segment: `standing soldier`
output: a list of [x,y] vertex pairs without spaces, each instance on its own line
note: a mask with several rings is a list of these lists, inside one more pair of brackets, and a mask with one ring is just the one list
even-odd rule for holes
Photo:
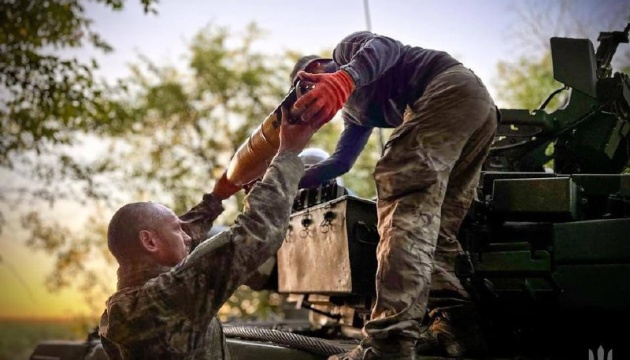
[[[454,273],[454,259],[463,251],[456,237],[461,223],[473,199],[483,161],[486,157],[496,130],[498,111],[486,88],[475,74],[445,52],[404,45],[397,40],[363,31],[346,36],[334,49],[332,60],[311,56],[302,58],[296,65],[292,78],[315,83],[315,88],[297,100],[292,111],[304,120],[319,124],[328,121],[343,107],[344,128],[333,156],[307,170],[299,187],[311,187],[349,171],[366,144],[373,128],[395,128],[386,145],[374,171],[378,199],[377,204],[380,241],[377,251],[376,299],[371,316],[363,330],[366,337],[357,349],[329,359],[413,359],[416,353],[444,352],[452,356],[462,356],[481,351],[484,347],[469,296]],[[422,334],[420,324],[430,306],[431,324]]]

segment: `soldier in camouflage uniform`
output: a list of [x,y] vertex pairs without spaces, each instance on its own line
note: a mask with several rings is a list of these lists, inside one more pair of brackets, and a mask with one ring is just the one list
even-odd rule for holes
[[[315,83],[314,89],[301,97],[294,105],[294,113],[309,121],[320,122],[328,120],[342,107],[345,126],[334,154],[326,160],[307,169],[299,187],[311,187],[349,171],[366,144],[374,127],[395,128],[374,171],[378,198],[377,205],[380,242],[377,250],[376,299],[371,316],[363,330],[366,337],[358,348],[349,353],[331,357],[331,359],[409,359],[420,353],[442,352],[455,357],[478,352],[483,346],[470,298],[454,273],[454,259],[463,251],[456,237],[461,223],[473,199],[481,168],[495,134],[498,112],[487,90],[475,74],[445,52],[404,45],[393,39],[368,32],[357,32],[346,37],[334,48],[333,59],[323,59],[316,56],[303,57],[296,65],[292,81],[302,80]],[[429,329],[421,333],[421,323],[429,307],[431,321]]]
[[[119,263],[117,292],[108,299],[106,309],[101,318],[99,334],[109,359],[229,359],[225,338],[216,315],[221,306],[250,275],[257,268],[278,250],[285,236],[292,203],[297,192],[297,184],[305,168],[298,155],[317,128],[307,125],[289,125],[287,121],[283,121],[280,134],[280,149],[272,161],[263,179],[248,194],[243,212],[232,227],[208,240],[204,239],[214,220],[222,211],[221,202],[212,194],[205,195],[202,202],[180,218],[164,205],[148,202],[127,204],[117,211],[111,220],[108,231],[108,246]],[[195,249],[188,255],[188,249],[197,245]]]

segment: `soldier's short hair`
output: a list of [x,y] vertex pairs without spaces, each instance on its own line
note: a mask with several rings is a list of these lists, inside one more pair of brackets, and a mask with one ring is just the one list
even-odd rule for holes
[[165,215],[160,206],[162,204],[151,202],[137,202],[127,204],[117,210],[110,221],[107,233],[108,247],[113,256],[120,262],[134,255],[134,253],[140,249],[139,234],[142,230],[151,230],[155,229]]

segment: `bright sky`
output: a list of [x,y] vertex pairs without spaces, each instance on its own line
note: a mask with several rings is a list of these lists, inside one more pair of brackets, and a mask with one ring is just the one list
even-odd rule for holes
[[[98,4],[87,3],[88,15],[94,19],[94,29],[116,48],[114,54],[104,55],[86,50],[77,52],[81,58],[97,57],[101,67],[100,76],[112,81],[128,74],[128,64],[136,60],[140,53],[158,62],[180,66],[189,41],[201,28],[210,23],[227,27],[234,32],[242,32],[247,24],[254,21],[267,35],[258,47],[272,54],[279,54],[289,49],[309,54],[333,48],[340,39],[353,31],[366,29],[363,0],[321,0],[308,2],[291,0],[235,0],[225,1],[191,0],[183,1],[163,0],[157,5],[158,15],[143,15],[139,0],[128,0],[126,9],[116,14]],[[456,1],[448,0],[405,1],[401,0],[370,0],[369,5],[372,28],[374,32],[395,38],[407,44],[443,50],[450,53],[476,72],[494,93],[492,84],[497,61],[513,59],[520,51],[512,41],[513,31],[524,26],[514,7],[516,2],[497,0]],[[0,236],[0,254],[4,263],[0,264],[0,317],[58,317],[71,315],[80,310],[81,298],[69,290],[55,295],[47,293],[43,286],[46,274],[52,269],[52,261],[42,254],[33,254],[22,245],[19,224],[16,217],[8,217],[8,224]],[[580,12],[595,13],[602,1],[592,0],[566,2]],[[54,212],[69,219],[76,218],[77,208],[57,207]],[[28,291],[15,272],[28,284]],[[615,3],[606,0],[604,4]]]
[[[99,57],[103,72],[109,79],[127,74],[126,64],[134,59],[134,54],[141,53],[152,59],[175,64],[180,60],[188,42],[198,30],[210,23],[221,26],[226,26],[234,32],[242,31],[249,22],[254,22],[266,32],[266,37],[258,46],[268,52],[277,54],[287,49],[296,50],[306,55],[333,48],[339,40],[353,31],[367,29],[363,0],[321,0],[310,3],[314,5],[309,10],[302,1],[279,0],[257,1],[249,0],[215,1],[190,0],[185,2],[162,0],[158,7],[159,16],[143,16],[138,2],[130,1],[127,9],[121,13],[113,13],[100,6],[92,6],[96,19],[95,28],[116,46],[115,54]],[[449,0],[431,1],[370,0],[369,5],[371,24],[374,32],[396,38],[404,43],[443,50],[456,56],[469,67],[475,70],[483,80],[491,80],[497,60],[509,58],[513,49],[506,36],[517,16],[509,2],[498,0],[458,1]]]

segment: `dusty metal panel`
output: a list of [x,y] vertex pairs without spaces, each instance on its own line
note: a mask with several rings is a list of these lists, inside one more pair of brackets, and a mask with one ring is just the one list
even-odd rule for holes
[[347,202],[343,201],[327,203],[295,213],[291,217],[289,230],[284,243],[278,252],[279,286],[279,292],[306,293],[310,292],[331,293],[351,293],[352,289],[347,223],[346,218]]
[[337,199],[291,214],[290,227],[285,242],[278,253],[278,287],[280,292],[333,294],[359,294],[365,295],[374,293],[374,279],[376,271],[376,249],[378,241],[376,206],[374,202],[349,196],[343,196]]

